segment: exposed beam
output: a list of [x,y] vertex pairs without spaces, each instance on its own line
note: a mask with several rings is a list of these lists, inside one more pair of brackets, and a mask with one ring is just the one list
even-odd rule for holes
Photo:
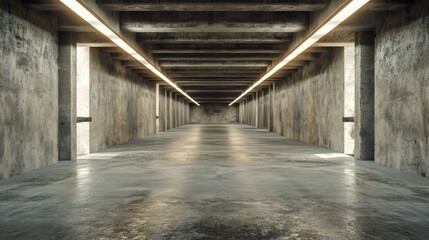
[[161,67],[194,67],[206,68],[207,67],[267,67],[270,63],[266,61],[215,61],[211,61],[207,62],[202,60],[200,61],[173,61],[175,62],[167,61],[158,62]]
[[239,67],[230,66],[226,66],[228,67],[204,67],[206,68],[198,67],[194,68],[190,67],[168,67],[162,68],[166,70],[164,71],[170,72],[185,73],[183,72],[191,73],[212,72],[219,72],[230,73],[234,72],[241,73],[244,71],[248,73],[258,73],[266,70],[267,67],[243,67],[237,66]]
[[[196,97],[196,99],[204,101],[214,101],[221,100],[219,101],[224,100],[231,100],[235,99],[232,97],[228,97],[221,96],[217,97]],[[180,98],[183,99],[185,98]]]
[[139,42],[146,43],[178,43],[176,44],[185,43],[209,43],[213,44],[234,43],[281,43],[288,42],[292,41],[292,33],[255,33],[251,32],[245,33],[240,32],[234,33],[218,33],[214,34],[210,33],[194,33],[190,32],[180,33],[169,33],[138,33],[137,36]]
[[367,8],[372,11],[394,11],[408,7],[413,4],[414,1],[412,0],[371,0],[373,1],[369,2]]
[[216,85],[235,86],[244,86],[248,85],[253,82],[251,81],[177,81],[176,84],[183,86],[212,86]]
[[353,35],[355,33],[353,32],[362,31],[374,31],[375,27],[375,14],[377,13],[367,10],[361,10],[360,13],[350,17],[351,18],[347,19],[335,29],[333,31],[330,35],[335,33],[338,32],[352,32]]
[[98,0],[99,4],[105,8],[112,11],[241,11],[239,12],[246,11],[315,11],[320,10],[327,6],[328,0],[281,0],[271,1],[249,0],[232,0],[227,1],[225,0],[203,1],[199,0],[189,1],[191,0],[185,1],[169,0],[159,1],[135,0],[130,1],[114,0]]
[[[280,0],[272,1],[250,0],[240,0],[202,1],[187,1],[165,0],[161,2],[157,1],[149,2],[146,0],[133,0],[129,1],[117,0],[98,0],[97,3],[107,10],[112,11],[199,11],[268,11],[272,12],[277,11],[317,11],[322,10],[328,6],[329,0]],[[368,5],[368,9],[372,11],[394,11],[408,7],[413,4],[413,0],[372,0]],[[23,3],[28,5],[39,11],[57,11],[65,8],[56,0],[22,0]]]
[[229,101],[225,101],[218,100],[214,101],[200,101],[200,103],[205,104],[225,104],[225,105],[231,102]]
[[73,33],[74,40],[75,40],[77,44],[81,46],[94,47],[115,47],[115,44],[113,43],[107,38],[103,35],[98,33],[78,32],[80,33]]
[[62,11],[58,14],[57,21],[58,30],[62,32],[87,32],[94,33],[96,32],[95,28],[91,26],[81,18],[76,16],[68,11]]
[[188,12],[170,12],[168,15],[161,12],[148,12],[144,14],[128,12],[121,15],[121,25],[123,29],[133,32],[225,32],[299,32],[305,30],[308,25],[308,18],[307,14],[299,12],[289,13],[291,12],[245,12],[238,14],[231,12],[195,12],[191,14]]
[[189,89],[191,90],[186,90],[187,93],[238,93],[243,92],[242,89]]
[[196,56],[172,55],[170,56],[155,56],[156,60],[160,62],[161,61],[207,61],[205,62],[212,61],[271,61],[276,57],[272,56],[266,56],[262,55],[258,57],[259,56],[239,57],[231,57],[223,56],[215,57],[207,56]]
[[203,54],[221,54],[219,53],[226,54],[276,54],[284,52],[284,50],[270,49],[150,49],[149,52],[156,54],[165,53],[190,54],[188,53],[196,54],[194,53]]
[[204,72],[200,73],[171,73],[170,76],[176,79],[182,78],[197,77],[220,77],[225,78],[223,77],[232,78],[234,77],[239,78],[243,78],[250,77],[255,78],[261,74],[259,73],[251,73],[253,74],[245,73],[229,73],[211,72]]

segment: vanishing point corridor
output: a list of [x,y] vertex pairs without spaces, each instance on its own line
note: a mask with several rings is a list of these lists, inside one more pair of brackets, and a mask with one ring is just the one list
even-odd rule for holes
[[323,148],[288,139],[270,132],[239,124],[203,124],[199,125],[186,125],[163,133],[109,148],[99,152],[82,156],[75,162],[64,162],[0,181],[0,239],[426,239],[429,234],[429,184],[427,179],[379,166],[372,162],[355,161],[352,157]]

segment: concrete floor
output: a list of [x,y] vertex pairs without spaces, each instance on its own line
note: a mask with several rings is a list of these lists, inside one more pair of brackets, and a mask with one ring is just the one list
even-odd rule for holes
[[114,147],[101,152],[84,156],[76,162],[68,162],[17,176],[0,182],[0,239],[429,239],[429,180],[420,177],[377,166],[371,162],[355,162],[353,158],[322,148],[290,140],[269,132],[242,125],[187,125],[172,131]]

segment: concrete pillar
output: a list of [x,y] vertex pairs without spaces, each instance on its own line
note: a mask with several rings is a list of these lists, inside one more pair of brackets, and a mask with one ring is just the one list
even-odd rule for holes
[[160,85],[158,84],[156,84],[156,133],[159,133],[160,131],[160,121],[159,117],[160,113]]
[[257,127],[258,127],[258,119],[259,111],[258,107],[259,103],[258,91],[257,93],[256,91],[254,100],[255,112],[255,121],[254,126]]
[[175,99],[174,97],[175,101],[174,99],[175,109],[174,107],[175,111],[175,116],[174,127],[178,127],[179,126],[178,123],[178,117],[179,113],[178,115],[179,107],[178,96],[179,95],[175,94]]
[[174,127],[173,122],[174,118],[173,111],[173,92],[169,92],[169,129],[175,128]]
[[164,89],[164,102],[163,100],[164,104],[164,131],[167,131],[168,129],[168,93],[167,89]]
[[274,84],[276,83],[273,83],[273,85],[270,85],[269,90],[269,113],[270,111],[269,118],[269,126],[268,130],[271,132],[273,132],[273,114],[274,96]]
[[375,59],[374,44],[375,36],[373,32],[357,32],[355,38],[356,49],[355,86],[355,158],[361,160],[374,160],[374,79],[374,57]]
[[60,161],[69,160],[76,160],[76,80],[77,76],[76,73],[76,45],[72,33],[65,33],[61,32],[59,35],[58,44],[58,122],[58,147],[59,159]]
[[[277,100],[276,97],[276,85],[273,81],[272,86],[272,94],[271,98],[272,104],[271,110],[272,112],[271,122],[272,128],[271,126],[271,131],[274,132],[274,125],[275,121],[274,120],[274,115],[275,117],[277,113],[276,111],[278,110],[275,105]],[[278,120],[277,122],[277,126],[279,124]]]

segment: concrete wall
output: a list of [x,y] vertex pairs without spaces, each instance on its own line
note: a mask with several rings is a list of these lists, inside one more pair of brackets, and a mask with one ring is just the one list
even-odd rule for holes
[[289,138],[322,146],[342,152],[344,149],[344,126],[342,120],[344,109],[343,105],[344,99],[344,50],[341,48],[333,48],[328,52],[323,54],[319,60],[311,63],[302,68],[289,79],[284,81],[276,86],[274,102],[274,132],[285,136]]
[[58,158],[57,137],[58,106],[57,101],[58,96],[57,47],[57,38],[55,17],[53,14],[35,12],[20,5],[19,1],[0,1],[0,8],[0,148],[0,179],[5,178],[45,166],[56,163]]
[[93,152],[107,147],[107,146],[125,142],[134,139],[141,138],[148,135],[155,134],[155,84],[141,79],[137,74],[130,71],[119,63],[112,61],[109,54],[101,52],[98,48],[91,48],[90,53],[90,115],[92,119],[90,126],[90,151]]
[[429,157],[429,24],[428,9],[424,6],[423,1],[417,1],[421,3],[409,9],[388,13],[379,13],[377,20],[377,29],[375,61],[375,161],[380,164],[428,177]]
[[181,126],[189,123],[189,103],[185,100],[184,100],[182,94],[174,93],[170,90],[160,86],[159,93],[159,132],[167,131],[173,128]]
[[238,106],[236,105],[229,107],[228,108],[228,104],[201,104],[201,106],[191,105],[190,108],[190,123],[194,124],[207,123],[238,123]]

